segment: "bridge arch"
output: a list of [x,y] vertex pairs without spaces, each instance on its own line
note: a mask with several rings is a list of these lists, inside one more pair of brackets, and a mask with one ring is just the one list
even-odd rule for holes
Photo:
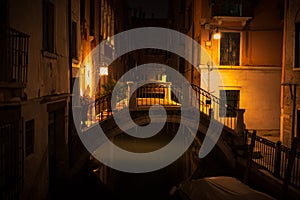
[[[228,142],[228,138],[232,137],[233,133],[232,130],[224,126],[221,136],[215,146],[213,151],[217,152],[218,156],[232,168],[236,167],[235,166],[235,158],[234,153]],[[108,138],[113,138],[119,135],[124,134],[124,131],[119,128],[115,123],[113,118],[111,117],[107,119],[99,123],[99,124],[105,133]],[[198,143],[202,143],[206,135],[209,125],[210,121],[210,117],[206,115],[201,113],[200,116],[200,122],[198,128],[197,135],[194,139],[198,141]],[[126,119],[129,120],[133,120],[136,125],[142,126],[146,125],[150,123],[150,119],[148,115],[148,110],[142,110],[141,109],[131,112],[132,119]],[[180,112],[180,110],[172,108],[173,109],[167,110],[167,116],[166,123],[170,123],[179,126],[182,122]],[[84,134],[88,134],[89,131],[93,131],[93,127],[92,127]],[[129,125],[126,129],[131,129],[135,127]],[[183,125],[188,128],[189,124],[188,123]],[[216,124],[220,122],[215,121]]]

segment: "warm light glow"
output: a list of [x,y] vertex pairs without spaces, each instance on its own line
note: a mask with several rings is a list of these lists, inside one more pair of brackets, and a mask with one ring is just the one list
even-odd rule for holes
[[167,81],[167,75],[163,74],[162,76],[162,80],[160,81],[165,82]]
[[205,46],[207,47],[211,47],[212,46],[212,42],[209,40],[210,41],[205,41]]
[[214,32],[213,39],[217,40],[221,38],[221,36],[220,32],[217,31],[215,34]]
[[85,67],[85,85],[90,85],[91,83],[91,67],[89,63],[87,63]]
[[99,75],[101,76],[102,75],[108,75],[108,67],[100,67],[100,71]]

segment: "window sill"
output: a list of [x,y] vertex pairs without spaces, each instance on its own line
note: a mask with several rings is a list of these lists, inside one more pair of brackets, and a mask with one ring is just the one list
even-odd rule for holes
[[79,62],[78,58],[72,58],[72,63],[75,64],[79,64]]
[[24,88],[26,87],[26,83],[18,82],[10,82],[0,81],[0,88],[3,88],[10,89],[8,88],[13,89],[20,88]]
[[54,53],[46,51],[47,50],[42,50],[42,53],[43,57],[49,58],[52,59],[57,59],[58,56]]
[[[217,66],[213,69],[217,69],[222,70],[220,69],[227,70],[274,70],[276,71],[281,70],[281,66],[263,66],[255,65],[251,66],[247,65],[237,66],[220,65],[218,66]],[[300,68],[299,69],[300,71]]]
[[295,71],[300,72],[300,67],[295,68],[294,66],[293,71]]

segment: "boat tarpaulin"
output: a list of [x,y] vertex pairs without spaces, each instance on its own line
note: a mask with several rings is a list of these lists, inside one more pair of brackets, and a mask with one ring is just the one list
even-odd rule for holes
[[235,200],[239,199],[246,200],[274,200],[276,199],[266,194],[259,191],[255,190],[233,177],[221,176],[217,177],[208,177],[189,181],[181,184],[178,189],[183,193],[186,198],[192,200],[214,200],[218,199],[227,200]]

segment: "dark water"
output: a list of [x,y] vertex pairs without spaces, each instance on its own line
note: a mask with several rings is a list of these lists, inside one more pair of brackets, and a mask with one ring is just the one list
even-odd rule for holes
[[68,179],[58,190],[57,193],[53,199],[67,199],[78,200],[101,199],[105,200],[116,199],[113,196],[112,192],[103,184],[87,165],[80,170],[80,172],[73,177]]
[[[92,170],[96,166],[88,163],[83,167],[77,175],[67,180],[59,190],[53,199],[66,199],[79,200],[97,199],[101,200],[130,199],[134,200],[138,199],[147,200],[173,200],[176,198],[170,195],[169,193],[172,187],[180,183],[188,173],[183,165],[184,159],[179,160],[164,168],[154,172],[137,174],[117,171],[112,169],[108,169],[107,178],[107,184],[103,184],[100,179]],[[216,159],[214,155],[200,162],[197,171],[198,177],[220,175],[227,175],[223,173],[229,171],[221,165],[216,163]]]
[[[138,199],[147,200],[165,200],[174,199],[174,197],[169,194],[173,186],[177,185],[192,174],[195,174],[194,178],[199,178],[207,176],[226,175],[231,171],[228,167],[220,151],[214,150],[204,159],[199,160],[198,156],[198,148],[195,144],[193,148],[190,147],[180,158],[168,166],[157,171],[146,173],[127,173],[118,171],[107,167],[106,172],[106,184],[102,183],[99,177],[91,170],[100,166],[90,161],[88,162],[75,177],[73,177],[67,181],[59,192],[59,198],[54,199],[103,199],[107,200],[118,199],[129,199],[134,200]],[[170,134],[166,134],[162,133],[157,135],[151,140],[141,141],[126,135],[120,135],[113,140],[117,145],[126,150],[134,152],[148,152],[160,148],[171,140]],[[165,128],[169,130],[173,128],[167,127]]]
[[182,174],[181,170],[176,173],[174,168],[170,167],[165,168],[154,172],[149,173],[135,174],[114,171],[113,184],[112,184],[115,196],[119,199],[125,198],[126,199],[154,199],[156,200],[171,199],[169,193],[173,186],[180,182]]
[[157,171],[159,172],[140,174],[133,174],[114,171],[110,173],[111,177],[110,176],[111,186],[104,185],[97,176],[92,171],[89,167],[84,167],[77,175],[71,178],[64,183],[57,192],[51,199],[65,199],[80,200],[97,199],[101,200],[134,199],[132,200],[139,199],[148,200],[152,199],[159,200],[166,199],[164,200],[173,199],[173,197],[169,195],[169,192],[175,182],[174,177],[172,178],[170,173],[167,172],[168,169]]

